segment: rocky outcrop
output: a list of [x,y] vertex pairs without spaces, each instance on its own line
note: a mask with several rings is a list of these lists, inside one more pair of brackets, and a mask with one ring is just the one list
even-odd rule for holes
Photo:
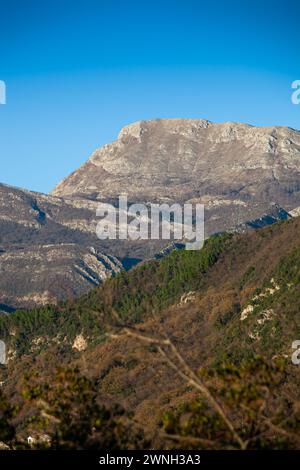
[[105,248],[99,245],[95,232],[96,223],[95,216],[95,210],[92,204],[85,201],[68,202],[62,199],[18,189],[4,185],[0,185],[0,311],[8,313],[19,307],[31,308],[37,305],[51,304],[81,295],[91,288],[123,269],[122,263],[115,257],[106,252]]
[[83,247],[71,243],[69,244],[39,245],[19,247],[14,246],[0,254],[0,270],[1,274],[0,283],[0,304],[16,307],[32,308],[36,305],[55,304],[58,300],[69,299],[80,296],[89,289],[98,285],[112,275],[122,270],[122,264],[115,258],[96,251],[94,248]]

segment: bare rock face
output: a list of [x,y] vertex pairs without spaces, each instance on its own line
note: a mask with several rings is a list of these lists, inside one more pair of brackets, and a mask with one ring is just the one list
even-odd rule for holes
[[2,250],[0,257],[1,288],[0,295],[0,304],[14,307],[31,308],[37,305],[53,304],[62,299],[66,300],[82,295],[89,289],[98,285],[113,274],[122,271],[122,265],[116,258],[102,254],[92,248],[88,249],[75,244],[57,244],[55,245],[40,245],[21,247],[11,247],[8,251]]
[[209,196],[218,196],[219,204],[225,205],[227,200],[242,205],[250,199],[280,203],[294,203],[299,197],[299,192],[300,152],[300,132],[282,127],[255,127],[235,123],[213,124],[206,120],[175,119],[139,122],[128,126],[121,130],[118,140],[95,151],[86,164],[66,178],[53,190],[52,194],[61,197],[82,195],[108,199],[117,195],[122,190],[135,200],[140,199],[147,200],[158,199],[187,200],[193,197],[205,198],[209,203]]

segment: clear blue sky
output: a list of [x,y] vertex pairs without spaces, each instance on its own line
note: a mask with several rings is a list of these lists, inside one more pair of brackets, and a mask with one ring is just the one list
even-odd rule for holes
[[300,78],[300,0],[235,0],[172,0],[109,1],[77,0],[0,0],[0,80],[5,80],[7,87],[7,104],[0,107],[0,181],[10,184],[44,192],[51,190],[57,182],[84,162],[95,148],[115,139],[120,128],[128,123],[143,119],[174,117],[206,118],[214,121],[240,121],[258,125],[282,124],[300,129],[300,107],[291,104],[291,82]]

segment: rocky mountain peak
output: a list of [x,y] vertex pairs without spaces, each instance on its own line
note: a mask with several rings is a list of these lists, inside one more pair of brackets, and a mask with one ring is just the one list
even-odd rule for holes
[[121,188],[134,200],[166,200],[186,201],[192,198],[223,195],[227,198],[237,194],[244,202],[252,198],[261,201],[267,199],[271,203],[298,205],[298,178],[300,171],[300,133],[292,129],[281,127],[257,127],[234,122],[212,123],[204,119],[157,119],[146,121],[139,121],[124,127],[120,132],[117,140],[96,150],[90,158],[83,166],[66,178],[53,190],[52,194],[61,197],[85,197],[91,199],[105,199],[117,197]]

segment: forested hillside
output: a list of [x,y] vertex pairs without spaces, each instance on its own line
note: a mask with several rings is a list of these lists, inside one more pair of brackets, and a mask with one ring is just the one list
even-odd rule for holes
[[[246,234],[225,234],[211,237],[200,252],[176,251],[165,258],[151,261],[109,280],[81,298],[58,306],[50,306],[30,311],[19,311],[1,317],[1,337],[7,342],[9,359],[7,367],[2,370],[3,389],[22,409],[14,419],[18,436],[26,432],[25,416],[29,417],[37,405],[35,391],[30,390],[24,403],[24,375],[29,373],[42,396],[48,400],[49,386],[45,385],[57,372],[58,367],[65,369],[77,367],[78,373],[92,383],[95,397],[104,406],[121,405],[142,431],[144,438],[154,446],[160,446],[157,432],[173,435],[165,440],[170,445],[198,446],[202,435],[207,447],[226,448],[232,446],[241,447],[221,416],[193,380],[204,382],[213,396],[218,398],[242,440],[249,440],[247,447],[294,447],[299,435],[298,398],[299,368],[291,363],[292,342],[300,338],[300,242],[300,219],[294,219]],[[185,426],[180,418],[182,414],[189,417]],[[68,401],[73,399],[73,392],[67,391]],[[245,430],[239,420],[245,420]],[[246,414],[239,416],[243,407]],[[192,381],[190,374],[197,374]],[[259,432],[264,438],[257,439]],[[209,423],[208,429],[202,423]]]

